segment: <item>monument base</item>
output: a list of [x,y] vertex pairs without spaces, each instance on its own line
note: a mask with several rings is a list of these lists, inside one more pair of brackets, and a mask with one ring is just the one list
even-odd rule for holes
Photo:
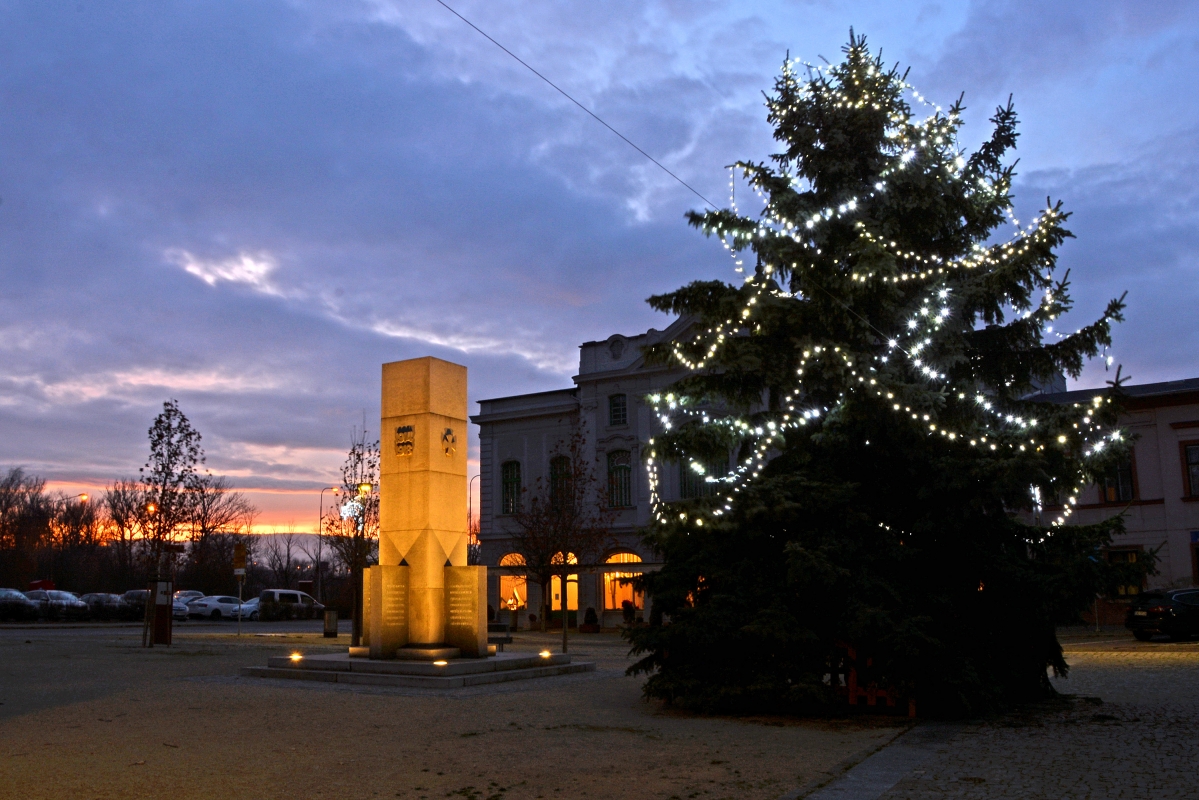
[[399,660],[430,661],[456,659],[461,657],[460,648],[440,645],[430,645],[426,646],[414,645],[407,645],[396,650],[395,658]]
[[451,689],[495,683],[566,675],[593,671],[597,668],[595,662],[573,662],[568,654],[514,654],[506,653],[483,659],[459,659],[440,664],[402,660],[384,661],[354,658],[346,654],[303,656],[279,656],[269,658],[267,667],[246,667],[241,670],[242,677],[277,678],[347,684],[436,689]]

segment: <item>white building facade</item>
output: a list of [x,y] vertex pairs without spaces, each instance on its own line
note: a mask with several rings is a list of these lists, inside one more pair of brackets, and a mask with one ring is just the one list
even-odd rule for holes
[[[612,517],[611,544],[566,583],[567,607],[573,625],[584,620],[592,608],[601,627],[615,627],[628,618],[647,619],[653,600],[636,591],[627,578],[654,566],[654,555],[643,546],[639,531],[649,524],[651,516],[649,480],[642,454],[655,430],[652,411],[641,399],[681,378],[677,369],[646,365],[640,351],[644,346],[679,336],[688,325],[680,320],[667,329],[629,337],[619,335],[581,345],[579,370],[573,388],[480,401],[480,413],[470,419],[480,426],[480,498],[479,531],[481,562],[489,567],[489,602],[499,621],[510,620],[507,609],[516,604],[520,628],[540,627],[541,588],[517,575],[519,560],[514,554],[512,511],[522,491],[550,480],[552,459],[562,451],[577,423],[584,437],[586,455],[593,462],[597,478],[606,489]],[[675,469],[660,477],[664,499],[678,498],[686,489]],[[551,589],[553,608],[560,609],[562,588],[556,578]],[[550,616],[554,626],[561,615]]]

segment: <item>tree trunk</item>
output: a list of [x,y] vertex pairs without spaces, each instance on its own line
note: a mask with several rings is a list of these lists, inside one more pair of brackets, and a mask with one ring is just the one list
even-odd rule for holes
[[552,601],[549,596],[550,586],[552,586],[552,580],[550,581],[541,583],[541,632],[547,632],[547,623],[548,609],[552,607]]
[[561,596],[562,622],[562,654],[567,653],[568,647],[568,575],[565,571],[562,576],[562,592]]

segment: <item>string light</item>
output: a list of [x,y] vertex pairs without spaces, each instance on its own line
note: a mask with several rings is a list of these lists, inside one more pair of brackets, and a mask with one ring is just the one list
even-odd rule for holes
[[[882,400],[898,416],[924,426],[929,434],[987,453],[1001,450],[1038,453],[1050,445],[1065,448],[1081,445],[1084,458],[1099,454],[1107,443],[1121,441],[1120,430],[1105,431],[1092,417],[1108,400],[1097,394],[1075,441],[1064,435],[1038,434],[1039,420],[1008,412],[974,386],[952,386],[926,351],[934,351],[938,336],[953,317],[952,288],[943,281],[955,271],[1002,267],[1020,258],[1037,258],[1041,248],[1051,241],[1062,216],[1055,208],[1048,208],[1023,229],[1006,202],[1002,208],[1015,229],[1010,239],[988,246],[974,244],[967,255],[955,258],[922,255],[870,230],[859,216],[889,189],[885,177],[919,165],[943,170],[968,193],[985,192],[990,198],[1005,197],[1009,187],[1005,173],[996,184],[973,175],[955,140],[960,118],[955,111],[945,114],[908,83],[897,79],[896,84],[934,112],[925,120],[913,124],[909,113],[891,113],[886,134],[893,156],[870,191],[789,219],[761,190],[766,178],[778,179],[764,167],[740,162],[729,168],[730,212],[708,213],[704,232],[718,236],[740,275],[745,271],[739,252],[765,240],[782,241],[823,258],[818,238],[829,225],[852,218],[861,243],[916,268],[887,274],[847,271],[852,282],[865,284],[873,280],[894,284],[920,280],[939,279],[921,299],[900,334],[885,337],[886,355],[851,354],[837,345],[820,344],[803,351],[793,383],[786,388],[780,412],[758,412],[753,420],[731,416],[713,418],[707,409],[688,407],[689,398],[668,393],[648,397],[663,431],[674,430],[678,418],[700,418],[704,424],[722,426],[749,447],[747,456],[724,475],[713,475],[698,461],[690,460],[687,467],[720,490],[712,517],[729,512],[740,488],[760,475],[776,443],[790,430],[811,429],[850,400],[847,395],[860,392]],[[673,360],[691,371],[704,370],[731,340],[759,329],[753,317],[765,299],[807,303],[806,295],[772,287],[771,275],[798,274],[814,266],[809,259],[789,265],[761,263],[761,275],[746,275],[741,307],[731,317],[694,335],[688,343],[671,342]],[[878,369],[863,363],[888,363],[891,354],[898,354],[933,389],[974,406],[985,418],[978,432],[949,428],[930,410],[895,401],[903,389],[885,385]],[[828,359],[847,375],[833,408],[800,407],[804,374],[810,363]],[[818,65],[802,64],[817,77],[797,87],[796,98],[832,102],[837,108],[881,108],[867,92],[854,99],[829,83]],[[739,215],[735,195],[735,170],[739,168],[765,206],[757,222],[749,223]],[[658,445],[651,437],[647,463],[654,519],[664,523],[670,514],[661,498]],[[1037,307],[1023,314],[1060,340],[1069,339],[1046,324],[1065,311],[1048,288]],[[1086,484],[1082,474],[1051,526],[1064,525]],[[676,518],[701,527],[705,510],[697,508]],[[780,160],[781,173],[793,186],[799,183],[799,172]],[[784,65],[784,79],[794,79],[795,60]],[[772,105],[772,110],[782,119],[796,110]],[[687,354],[687,346],[702,353],[696,358]],[[1043,276],[1047,288],[1051,282],[1051,269]],[[868,65],[867,76],[875,76],[875,66]],[[1104,349],[1105,367],[1113,362]],[[1111,321],[1107,312],[1099,323]]]

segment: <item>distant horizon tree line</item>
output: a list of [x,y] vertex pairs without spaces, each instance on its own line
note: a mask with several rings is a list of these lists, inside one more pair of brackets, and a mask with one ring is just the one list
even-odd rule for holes
[[[153,575],[173,576],[177,589],[196,589],[209,594],[237,594],[233,563],[235,545],[244,544],[248,558],[244,597],[252,597],[263,588],[295,588],[302,579],[328,583],[328,589],[339,590],[354,562],[354,543],[349,531],[329,525],[315,545],[290,530],[263,540],[250,534],[259,509],[224,477],[207,472],[201,437],[174,400],[168,400],[148,431],[150,454],[136,476],[114,480],[98,498],[46,490],[46,480],[17,465],[0,474],[0,585],[24,590],[35,580],[52,580],[60,588],[81,592],[98,591],[118,592],[145,587]],[[347,464],[361,458],[366,435],[354,433]],[[377,499],[374,514],[374,540],[377,544]]]

